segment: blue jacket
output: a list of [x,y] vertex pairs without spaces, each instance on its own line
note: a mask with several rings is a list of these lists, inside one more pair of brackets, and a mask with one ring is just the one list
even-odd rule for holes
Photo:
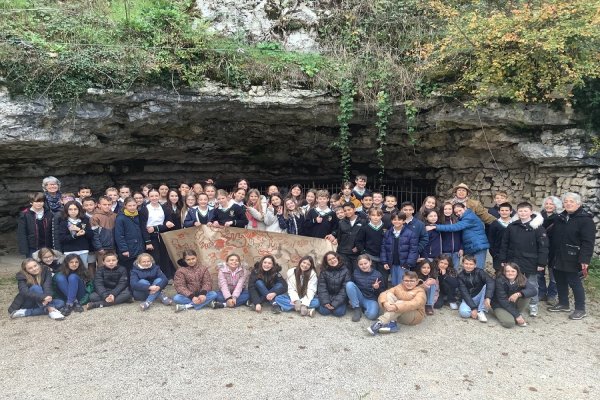
[[420,254],[421,257],[434,259],[442,254],[442,244],[441,233],[436,230],[427,231],[428,235],[428,243]]
[[[415,267],[419,252],[419,232],[410,228],[408,225],[405,225],[400,234],[400,238],[398,246],[398,251],[400,259],[400,266],[404,266],[408,265],[411,269]],[[394,229],[390,228],[385,234],[382,242],[380,258],[382,264],[387,264],[391,265],[393,260]]]
[[[423,252],[428,243],[429,239],[428,233],[425,228],[425,224],[421,221],[414,217],[410,222],[406,223],[409,228],[417,233],[418,237],[418,251],[419,253]],[[390,230],[393,228],[389,228]]]
[[[144,269],[140,268],[135,262],[131,271],[130,283],[132,290],[139,291],[148,291],[149,287],[151,286],[153,281],[158,278],[162,278],[162,282],[159,286],[162,290],[167,286],[168,280],[164,273],[161,271],[160,266],[154,263],[150,268]],[[141,280],[145,280],[150,283],[141,282]]]
[[145,251],[145,244],[141,229],[139,216],[131,217],[127,217],[122,212],[117,215],[115,222],[114,234],[116,246],[118,253],[122,258],[122,252],[129,252],[129,259],[137,257],[140,254]]
[[[354,271],[352,280],[356,285],[361,292],[364,298],[372,300],[377,300],[380,293],[386,290],[385,282],[380,272],[376,269],[372,268],[370,272],[364,272],[359,268],[355,268]],[[372,285],[378,279],[380,283],[379,289],[374,289]]]
[[471,255],[476,253],[479,251],[488,249],[489,245],[486,234],[484,224],[478,216],[470,209],[466,209],[463,215],[456,224],[448,225],[444,225],[440,224],[436,225],[436,229],[440,232],[453,232],[462,231],[462,236],[463,246],[465,253]]

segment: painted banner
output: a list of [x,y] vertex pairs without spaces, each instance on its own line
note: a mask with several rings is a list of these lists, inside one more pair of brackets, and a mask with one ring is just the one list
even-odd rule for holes
[[241,257],[243,263],[247,263],[251,267],[265,255],[272,255],[282,267],[284,278],[286,270],[298,265],[300,258],[307,255],[313,256],[318,270],[319,269],[322,258],[327,251],[334,251],[336,247],[328,240],[288,234],[226,227],[217,228],[202,226],[189,228],[163,233],[161,235],[173,264],[177,267],[177,260],[182,258],[183,250],[195,250],[201,264],[208,267],[215,284],[217,277],[216,265],[224,261],[229,254],[236,253]]

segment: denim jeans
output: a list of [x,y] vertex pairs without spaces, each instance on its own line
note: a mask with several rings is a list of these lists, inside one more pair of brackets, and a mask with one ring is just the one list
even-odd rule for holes
[[346,304],[342,304],[333,310],[328,309],[322,305],[318,306],[318,311],[320,314],[325,316],[332,315],[339,317],[345,315],[346,311]]
[[536,272],[532,274],[525,274],[529,283],[530,283],[534,286],[536,290],[536,294],[530,298],[530,306],[537,305],[539,300],[538,293],[538,279],[537,272]]
[[379,315],[379,305],[376,300],[370,299],[365,298],[361,291],[354,282],[348,282],[346,285],[346,291],[350,304],[352,308],[356,308],[361,307],[364,311],[366,317],[371,320],[375,320]]
[[484,249],[476,252],[477,253],[471,254],[469,254],[476,258],[476,264],[477,268],[484,269],[485,269],[486,259],[488,250]]
[[575,303],[575,310],[585,311],[585,293],[582,281],[579,276],[578,272],[567,272],[554,269],[554,274],[558,292],[559,305],[569,306],[569,300],[568,296],[569,286],[573,292]]
[[61,272],[54,275],[54,280],[58,289],[66,298],[66,303],[71,306],[76,300],[80,300],[86,295],[85,289],[85,285],[82,279],[76,273],[72,273],[67,277]]
[[406,271],[402,266],[396,265],[392,265],[391,268],[391,280],[392,286],[396,286],[401,283],[404,275]]
[[[275,302],[280,306],[283,311],[290,311],[294,309],[294,304],[292,303],[290,298],[288,294],[283,294],[275,297]],[[309,308],[318,308],[320,304],[318,298],[315,296],[311,301],[308,307]]]
[[426,301],[426,305],[429,306],[433,306],[435,300],[435,296],[437,288],[437,286],[438,285],[434,284],[430,286],[429,289],[425,288],[427,297]]
[[[478,312],[485,311],[484,300],[485,302],[486,285],[484,285],[480,292],[476,296],[472,298],[474,302],[478,305]],[[461,317],[466,318],[470,318],[471,314],[471,309],[463,299],[459,307],[459,313]]]
[[[137,290],[133,289],[133,296],[135,300],[140,301],[145,301],[151,303],[155,301],[161,294],[163,290],[159,290],[153,294],[150,294],[149,290]],[[142,279],[138,282],[151,286],[155,285],[160,286],[166,283],[162,278],[155,278],[152,283],[146,280]]]
[[558,295],[555,278],[554,276],[554,272],[553,268],[547,268],[548,271],[549,281],[550,282],[546,283],[546,269],[537,272],[538,280],[538,294],[540,297],[544,296],[548,298],[554,298]]
[[[25,316],[35,316],[48,314],[47,307],[53,307],[57,309],[64,307],[64,302],[60,299],[54,299],[45,306],[41,302],[33,304],[23,304],[22,308],[26,309]],[[34,285],[30,287],[30,291],[43,295],[43,288],[38,285]]]
[[[236,301],[236,307],[247,304],[246,303],[250,297],[247,289],[244,289],[240,294]],[[226,301],[225,297],[221,291],[218,291],[216,301],[220,303],[225,303]]]
[[194,304],[191,299],[185,296],[178,293],[173,296],[173,301],[177,304],[193,304],[193,308],[196,310],[199,310],[209,304],[214,300],[216,300],[218,296],[215,291],[208,291],[206,295],[206,300],[199,304]]
[[284,288],[283,284],[279,282],[274,285],[269,289],[268,289],[263,281],[259,279],[260,280],[257,280],[255,284],[257,289],[261,296],[261,302],[267,301],[266,300],[266,298],[267,294],[283,290]]

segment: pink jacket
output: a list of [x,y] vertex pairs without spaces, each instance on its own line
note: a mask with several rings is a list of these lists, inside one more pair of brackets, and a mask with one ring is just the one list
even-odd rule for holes
[[250,273],[246,263],[242,263],[236,270],[232,271],[229,268],[225,263],[219,263],[217,267],[218,271],[218,282],[219,288],[225,299],[232,297],[237,299],[240,295],[247,283]]

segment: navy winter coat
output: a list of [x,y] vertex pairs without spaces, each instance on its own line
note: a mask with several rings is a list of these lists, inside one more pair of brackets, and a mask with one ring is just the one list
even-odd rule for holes
[[[154,280],[158,278],[162,278],[162,281],[160,285],[158,285],[162,290],[167,286],[168,280],[164,273],[161,270],[159,264],[154,264],[149,268],[143,269],[138,266],[137,263],[134,263],[131,273],[130,282],[132,290],[137,291],[148,291]],[[149,282],[150,283],[143,282],[142,280]]]
[[[400,266],[409,266],[411,269],[415,267],[419,252],[419,232],[409,228],[409,226],[405,225],[400,234],[400,239],[398,243],[398,250],[400,261]],[[392,228],[385,233],[382,244],[380,258],[382,264],[387,264],[391,265],[393,261],[394,229]]]
[[437,224],[436,229],[440,232],[453,232],[462,231],[462,235],[463,247],[466,254],[471,255],[476,253],[479,251],[488,249],[489,245],[486,234],[484,224],[474,212],[470,209],[466,209],[463,215],[456,224],[449,225]]
[[139,216],[131,217],[126,216],[121,212],[116,216],[114,233],[116,246],[119,256],[122,256],[122,252],[129,252],[129,259],[137,257],[140,254],[145,251],[145,244],[140,225],[140,220]]

